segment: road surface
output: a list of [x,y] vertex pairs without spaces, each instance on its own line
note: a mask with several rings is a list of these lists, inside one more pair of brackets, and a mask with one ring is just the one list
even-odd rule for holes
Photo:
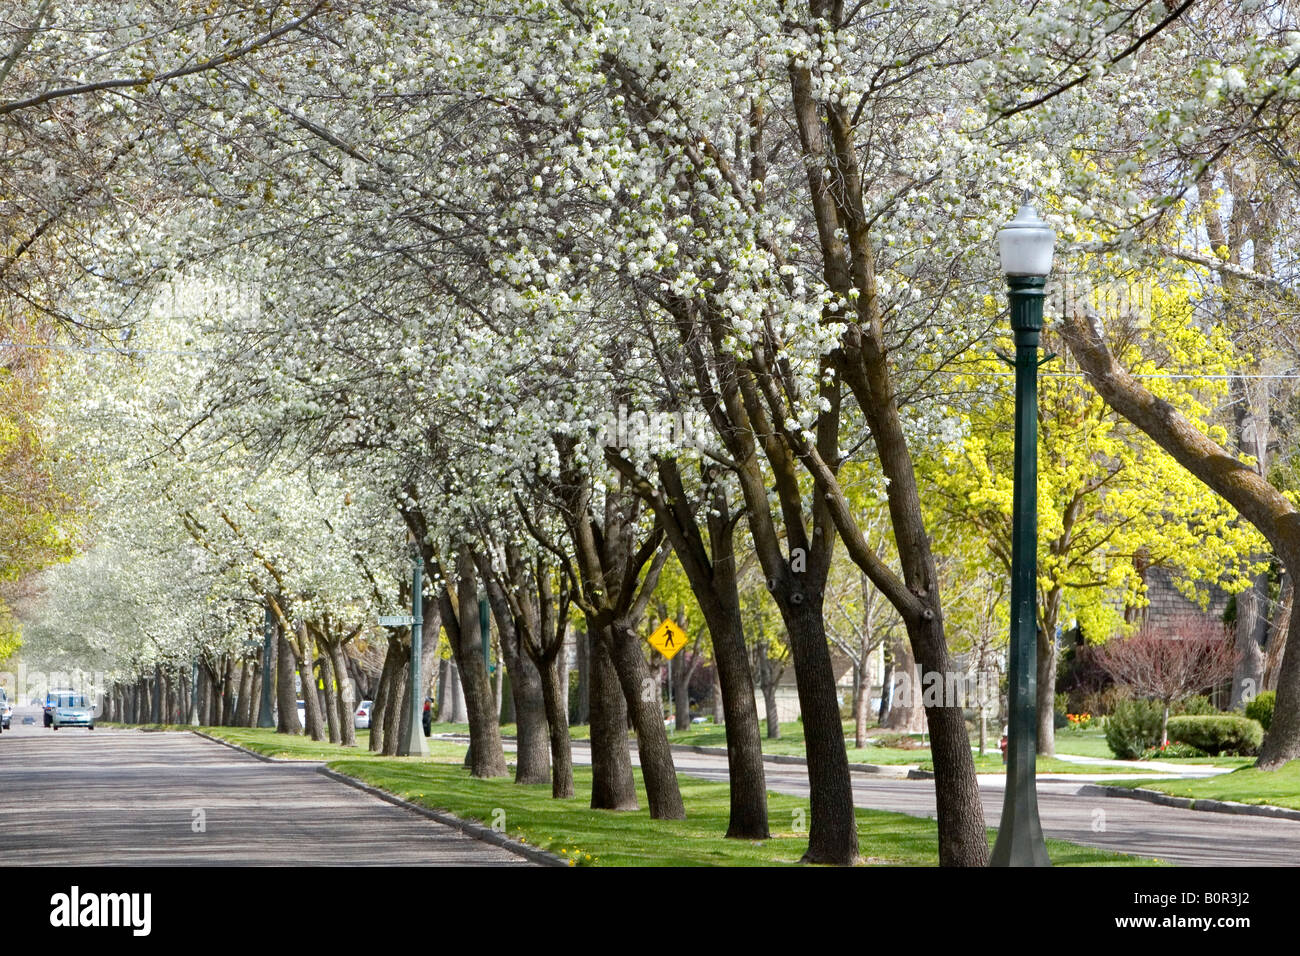
[[[191,734],[66,728],[56,732],[42,727],[40,709],[16,708],[12,730],[0,735],[0,844],[5,865],[529,865],[528,860],[318,774],[312,764],[267,763]],[[35,713],[34,724],[22,724],[21,718]]]

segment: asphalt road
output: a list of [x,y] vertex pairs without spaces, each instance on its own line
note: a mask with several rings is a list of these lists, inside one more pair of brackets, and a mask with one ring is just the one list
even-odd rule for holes
[[[1293,821],[1164,807],[1131,799],[1078,795],[1079,782],[1038,782],[1040,820],[1046,836],[1100,848],[1151,857],[1181,865],[1206,866],[1300,866],[1300,821]],[[935,817],[934,781],[879,778],[855,772],[852,778],[856,806]],[[810,788],[804,766],[767,763],[765,769],[768,790],[806,797]],[[679,773],[720,781],[728,780],[726,757],[674,752],[674,761]],[[995,827],[1001,816],[1003,780],[981,775],[981,793],[986,822]],[[591,763],[587,742],[574,742],[574,763]],[[863,853],[870,855],[869,836],[864,838]]]
[[[264,762],[194,735],[101,729],[44,729],[38,709],[16,709],[12,730],[0,735],[0,852],[5,865],[530,865],[527,860],[320,775],[312,765]],[[35,723],[23,725],[20,718],[35,713]]]

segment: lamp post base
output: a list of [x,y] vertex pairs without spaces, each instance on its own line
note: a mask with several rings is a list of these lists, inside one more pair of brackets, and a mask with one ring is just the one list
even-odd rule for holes
[[990,867],[1050,867],[1052,863],[1047,853],[1036,807],[1027,811],[1020,806],[1005,808],[1002,821],[990,860]]
[[399,745],[398,756],[428,756],[429,752],[427,744],[423,735],[421,721],[417,719],[412,721],[412,726],[406,738]]

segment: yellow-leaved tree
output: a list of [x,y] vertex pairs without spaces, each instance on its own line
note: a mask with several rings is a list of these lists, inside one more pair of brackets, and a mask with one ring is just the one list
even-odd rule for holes
[[[1039,382],[1038,673],[1039,753],[1053,755],[1053,711],[1059,628],[1077,623],[1090,640],[1103,640],[1131,623],[1146,600],[1146,576],[1152,568],[1165,568],[1186,597],[1205,605],[1212,584],[1234,592],[1248,585],[1256,556],[1268,551],[1262,538],[1231,507],[1102,401],[1064,354],[1045,366]],[[957,391],[973,397],[961,410],[964,436],[922,464],[938,519],[959,534],[975,535],[987,542],[987,564],[1010,575],[1013,480],[1013,381],[993,349],[964,364]],[[1225,398],[1232,347],[1220,330],[1200,328],[1193,315],[1191,281],[1177,280],[1160,285],[1146,284],[1094,295],[1093,308],[1111,314],[1112,351],[1159,396],[1172,404],[1208,434],[1224,439],[1215,411]],[[1058,340],[1050,324],[1044,331],[1044,350],[1050,353]]]

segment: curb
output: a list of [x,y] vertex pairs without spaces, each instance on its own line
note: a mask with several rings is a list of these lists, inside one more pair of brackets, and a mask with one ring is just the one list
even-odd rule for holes
[[1105,786],[1085,783],[1078,791],[1079,795],[1100,796],[1135,799],[1158,805],[1204,812],[1212,812],[1236,815],[1258,816],[1300,821],[1300,810],[1268,805],[1258,805],[1208,799],[1197,799],[1175,796],[1158,791],[1141,788],[1126,788]]
[[293,758],[278,758],[262,754],[227,740],[196,730],[191,730],[190,733],[205,739],[228,747],[265,762],[276,763],[286,763],[315,765],[323,765],[324,761],[312,761]]
[[338,782],[346,784],[389,803],[406,809],[459,831],[474,839],[497,846],[540,865],[569,868],[569,862],[561,857],[512,839],[486,826],[466,820],[446,812],[429,809],[320,764],[316,769],[319,773]]

